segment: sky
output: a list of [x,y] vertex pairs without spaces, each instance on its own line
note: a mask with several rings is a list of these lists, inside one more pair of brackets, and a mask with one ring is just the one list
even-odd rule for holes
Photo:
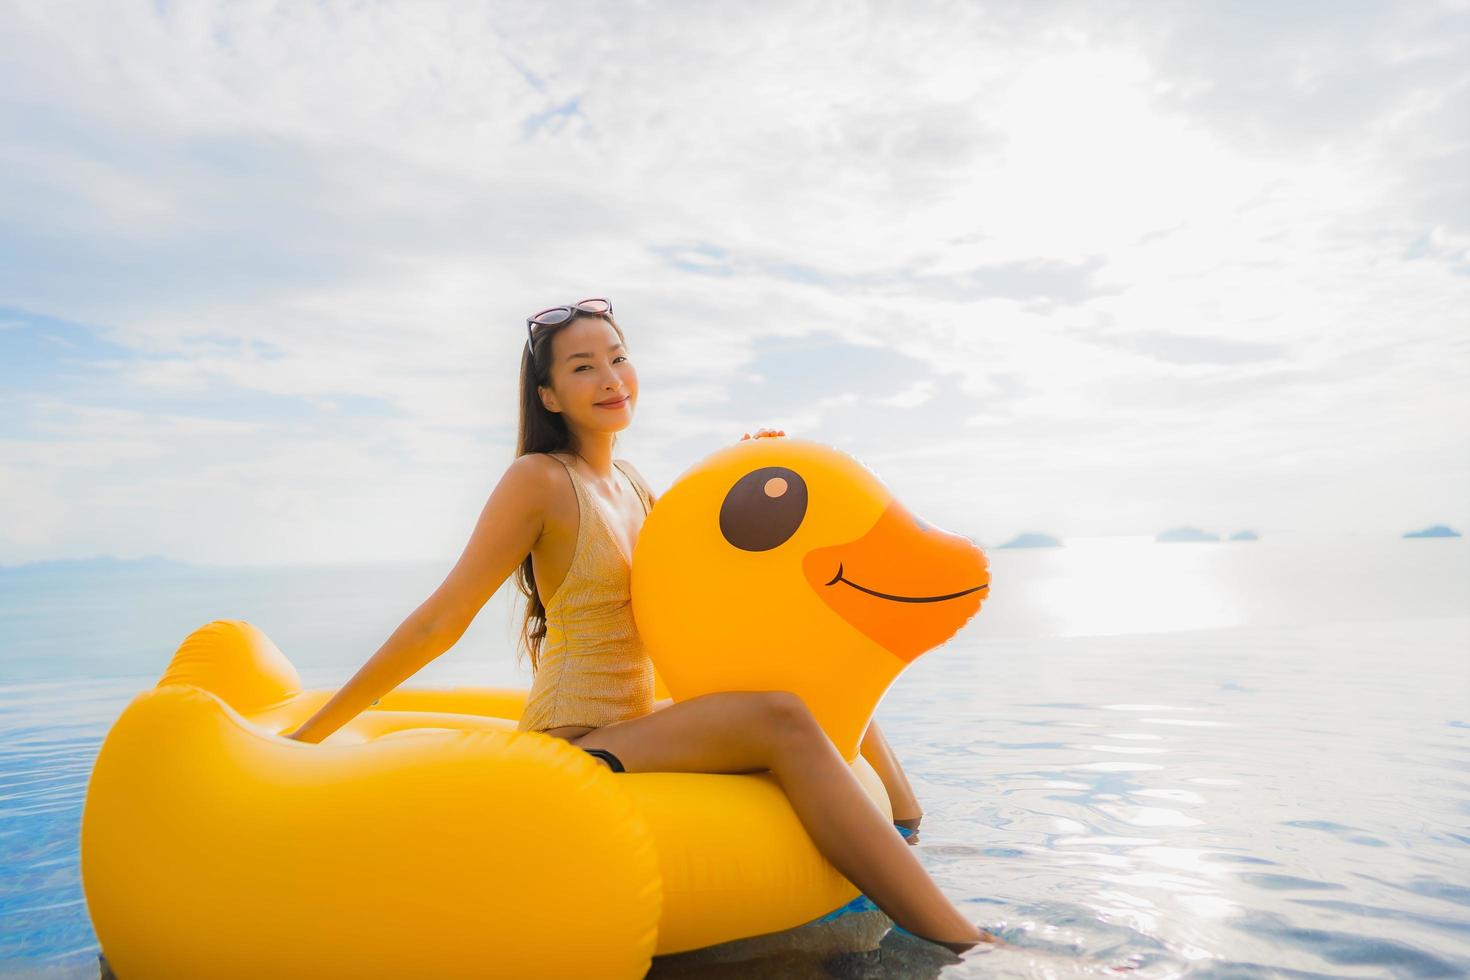
[[1256,2],[1168,4],[988,2],[516,3],[0,2],[0,564],[105,554],[231,564],[454,559],[514,452],[518,363],[529,312],[589,296],[610,296],[641,379],[636,417],[617,444],[660,492],[697,460],[761,426],[836,446],[867,464],[914,513],[987,546],[1028,530],[1068,537],[1151,534],[1177,525],[1277,535],[1397,534],[1438,522],[1470,531],[1470,2]]

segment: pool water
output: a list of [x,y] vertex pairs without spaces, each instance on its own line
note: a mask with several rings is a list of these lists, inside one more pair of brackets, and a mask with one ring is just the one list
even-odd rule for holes
[[[1068,620],[1046,603],[1109,562],[1097,552],[992,553],[996,595],[960,637],[917,661],[888,692],[877,713],[926,811],[917,855],[950,897],[1007,946],[959,957],[895,931],[870,905],[778,937],[656,961],[651,976],[848,976],[1429,977],[1470,975],[1470,552],[1463,542],[1392,542],[1350,566],[1302,552],[1251,545],[1173,545],[1118,551],[1110,567],[1131,568],[1131,580],[1170,583],[1174,600],[1149,621],[1146,602],[1099,603]],[[348,638],[360,660],[317,645],[314,665],[303,641],[346,601],[411,610],[427,574],[356,570],[366,583],[344,598],[342,570],[297,571],[287,604],[228,575],[160,599],[158,581],[0,584],[0,650],[25,650],[0,693],[0,976],[97,976],[97,946],[82,897],[76,844],[86,783],[102,737],[131,697],[154,682],[187,629],[220,615],[242,615],[265,628],[299,665],[307,687],[341,683],[391,630]],[[511,653],[486,670],[487,645],[471,647],[409,683],[526,683],[510,672]],[[128,589],[153,596],[158,609],[119,628],[115,616],[87,634],[91,602],[122,606]],[[1264,579],[1289,592],[1293,562],[1316,569],[1312,595],[1252,597],[1249,583]],[[1384,589],[1371,584],[1387,567],[1412,580]],[[318,604],[302,599],[313,574],[321,580]],[[47,645],[63,668],[44,678]],[[1181,607],[1205,628],[1181,628]],[[1181,567],[1198,588],[1180,590]]]

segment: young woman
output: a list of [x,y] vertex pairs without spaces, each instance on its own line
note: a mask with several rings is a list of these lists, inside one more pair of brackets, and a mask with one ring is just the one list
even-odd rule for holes
[[[972,924],[949,902],[862,787],[798,696],[784,691],[715,692],[678,703],[653,701],[653,667],[636,635],[628,589],[633,544],[655,497],[634,466],[612,457],[616,434],[630,425],[639,394],[638,377],[608,301],[599,299],[542,311],[530,319],[521,369],[520,437],[516,457],[488,499],[463,554],[442,584],[397,630],[361,670],[290,737],[318,743],[457,642],[483,605],[513,571],[528,601],[522,637],[533,659],[534,682],[518,728],[568,740],[617,772],[774,773],[814,843],[834,866],[898,924],[916,935],[959,952],[995,938]],[[902,824],[916,828],[921,810],[874,720],[861,748],[885,782]],[[782,436],[781,430],[761,430],[756,437]]]

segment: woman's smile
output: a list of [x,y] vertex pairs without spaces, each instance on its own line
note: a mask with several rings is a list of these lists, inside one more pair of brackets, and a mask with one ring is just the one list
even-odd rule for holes
[[608,402],[603,402],[597,403],[597,407],[601,407],[607,409],[620,409],[628,402],[628,396],[624,395],[618,401]]

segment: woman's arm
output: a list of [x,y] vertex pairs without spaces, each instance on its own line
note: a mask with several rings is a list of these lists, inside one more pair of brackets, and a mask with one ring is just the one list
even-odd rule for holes
[[380,698],[452,646],[453,641],[434,631],[419,608],[403,622],[365,665],[314,714],[293,732],[283,733],[286,737],[313,743],[322,741]]
[[531,551],[544,526],[544,507],[550,487],[544,459],[524,454],[512,463],[488,500],[461,557],[439,588],[407,617],[369,661],[309,719],[286,737],[314,743],[320,742],[458,642],[482,606]]

